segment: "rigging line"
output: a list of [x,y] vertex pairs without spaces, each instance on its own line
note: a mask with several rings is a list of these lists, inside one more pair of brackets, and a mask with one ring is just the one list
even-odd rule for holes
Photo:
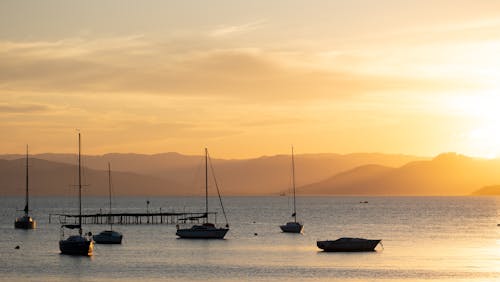
[[[288,186],[287,190],[288,208],[290,210],[292,209],[293,203],[293,192],[294,194],[293,187],[293,164],[289,162],[289,166],[288,177],[289,182],[287,186]],[[284,155],[287,156],[289,155]]]
[[229,227],[229,225],[226,213],[223,205],[222,200],[219,189],[218,183],[216,179],[212,163],[210,156],[208,154],[208,158],[212,174],[213,179],[217,190],[219,201],[221,205],[222,210],[226,223],[226,227]]

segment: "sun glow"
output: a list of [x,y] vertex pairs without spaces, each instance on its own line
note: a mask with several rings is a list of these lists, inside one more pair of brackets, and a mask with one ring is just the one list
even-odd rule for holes
[[500,102],[500,90],[481,94],[471,95],[455,96],[451,102],[449,102],[450,108],[454,114],[471,122],[471,127],[467,129],[462,135],[464,139],[464,153],[472,156],[488,158],[494,158],[500,155]]

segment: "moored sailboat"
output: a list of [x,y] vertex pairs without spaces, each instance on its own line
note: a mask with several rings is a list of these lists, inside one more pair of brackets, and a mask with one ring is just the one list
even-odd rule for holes
[[25,202],[25,206],[23,210],[24,212],[24,216],[16,218],[14,226],[19,229],[35,229],[36,227],[36,221],[30,216],[29,215],[29,170],[28,159],[29,161],[28,154],[28,145],[26,145],[26,181]]
[[[110,230],[107,230],[103,231],[98,234],[93,236],[93,241],[94,239],[95,243],[102,244],[121,244],[122,242],[123,235],[119,232],[113,230],[113,224],[110,220]],[[111,217],[112,211],[112,194],[111,190],[112,185],[111,178],[111,174],[110,163],[108,163],[108,177],[109,199],[109,213]]]
[[78,224],[67,224],[61,226],[61,237],[64,237],[64,228],[73,229],[78,229],[78,235],[72,235],[65,239],[61,238],[59,242],[59,247],[62,254],[92,256],[94,243],[90,232],[83,237],[82,224],[82,190],[81,167],[81,140],[80,133],[78,133],[78,180],[79,202],[79,207]]
[[293,199],[293,211],[292,216],[294,220],[293,222],[288,222],[284,225],[280,225],[280,230],[281,228],[282,232],[289,233],[301,233],[303,230],[303,224],[297,221],[296,202],[295,181],[295,168],[294,155],[293,146],[292,148],[292,177]]
[[176,235],[181,238],[190,239],[223,239],[226,234],[229,230],[229,226],[227,222],[227,219],[218,187],[216,181],[216,185],[219,198],[223,213],[226,220],[226,227],[218,227],[214,224],[208,222],[208,164],[209,158],[208,151],[205,147],[205,214],[203,215],[204,223],[201,225],[194,225],[190,228],[177,229]]

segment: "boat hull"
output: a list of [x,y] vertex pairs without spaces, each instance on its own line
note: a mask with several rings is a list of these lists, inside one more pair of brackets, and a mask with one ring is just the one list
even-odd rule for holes
[[303,229],[303,225],[299,223],[295,223],[291,222],[293,223],[288,223],[284,225],[281,225],[280,227],[283,233],[302,233]]
[[121,244],[122,242],[122,238],[123,238],[122,234],[117,232],[113,232],[113,234],[107,233],[108,232],[104,232],[93,236],[93,240],[98,244]]
[[382,241],[380,240],[371,240],[359,238],[342,238],[335,240],[317,241],[318,248],[322,249],[327,252],[370,252],[375,251],[376,246]]
[[36,221],[30,217],[24,217],[20,218],[17,218],[14,225],[16,229],[35,229],[36,227]]
[[59,247],[62,255],[63,254],[71,255],[92,256],[93,252],[94,242],[90,240],[86,240],[80,241],[60,240],[59,243]]
[[177,236],[181,238],[188,239],[223,239],[228,231],[230,230],[226,228],[216,228],[203,230],[199,230],[191,228],[188,229],[178,229],[176,233]]

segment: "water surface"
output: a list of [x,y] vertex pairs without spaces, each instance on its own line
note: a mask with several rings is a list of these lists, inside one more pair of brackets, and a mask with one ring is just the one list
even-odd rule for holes
[[[499,216],[500,198],[492,197],[298,197],[298,216],[305,226],[303,235],[280,233],[279,225],[290,219],[290,202],[287,197],[224,197],[231,228],[225,240],[190,240],[176,239],[174,225],[115,225],[115,229],[124,233],[123,245],[96,245],[93,258],[59,255],[58,242],[60,234],[59,224],[48,224],[48,214],[64,212],[69,213],[75,212],[76,202],[75,198],[55,197],[33,197],[31,205],[39,229],[26,231],[13,229],[14,218],[22,213],[15,210],[23,208],[23,197],[5,197],[0,200],[0,281],[135,281],[139,280],[206,281],[408,281],[500,281],[500,221]],[[117,197],[115,201],[115,212],[146,212],[146,200],[150,201],[150,210],[203,211],[204,197],[161,197],[139,198]],[[335,239],[339,237],[362,237],[383,240],[383,247],[372,253],[323,253],[316,246],[316,239]],[[107,208],[107,197],[84,198],[85,212],[94,213]],[[97,233],[109,227],[102,225],[86,225],[84,230]],[[218,221],[224,223],[216,198],[210,198],[210,205],[219,212]],[[16,251],[15,245],[22,247]]]

